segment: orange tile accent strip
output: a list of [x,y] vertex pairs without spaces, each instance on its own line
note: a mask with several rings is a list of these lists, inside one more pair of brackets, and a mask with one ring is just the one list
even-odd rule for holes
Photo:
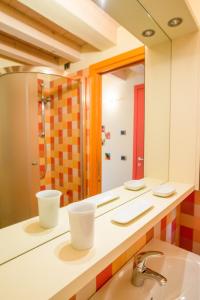
[[101,273],[97,275],[96,280],[96,288],[97,290],[101,288],[112,276],[112,265],[110,264],[109,266],[104,269]]
[[190,195],[181,203],[180,224],[180,246],[185,249],[191,251],[192,251],[197,254],[200,254],[200,208],[199,210],[200,202],[200,191],[195,191]]

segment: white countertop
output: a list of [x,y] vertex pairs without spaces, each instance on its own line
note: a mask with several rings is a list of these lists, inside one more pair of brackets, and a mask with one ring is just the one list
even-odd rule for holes
[[[39,226],[39,218],[35,217],[13,225],[0,229],[0,265],[4,263],[41,245],[69,231],[69,223],[68,219],[67,206],[60,208],[59,224],[55,228],[49,229],[44,229]],[[119,193],[120,198],[96,209],[96,218],[102,215],[108,211],[125,203],[149,191],[152,187],[161,183],[161,180],[148,178],[145,178],[146,188],[136,191],[125,190],[123,186],[112,190]]]
[[[95,247],[87,251],[77,251],[70,247],[70,234],[69,232],[17,258],[5,264],[0,267],[0,280],[1,284],[0,293],[0,299],[11,300],[11,299],[22,300],[45,300],[49,299],[64,300],[68,299],[76,293],[109,264],[126,250],[136,241],[186,198],[194,189],[193,185],[189,184],[174,183],[177,193],[168,198],[161,198],[154,196],[149,192],[133,200],[139,203],[143,199],[152,199],[154,208],[141,217],[125,226],[122,226],[111,223],[110,219],[115,212],[115,209],[107,213],[96,219],[95,224]],[[123,204],[123,208],[130,203]]]

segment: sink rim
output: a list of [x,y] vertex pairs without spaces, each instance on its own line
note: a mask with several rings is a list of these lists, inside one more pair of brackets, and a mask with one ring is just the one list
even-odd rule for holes
[[[180,285],[180,293],[179,290],[177,296],[171,298],[169,294],[173,286],[165,286],[168,288],[160,287],[156,281],[150,280],[145,280],[146,286],[138,288],[131,285],[131,279],[133,262],[133,259],[131,259],[98,291],[89,299],[94,300],[98,300],[103,299],[108,300],[112,299],[112,295],[108,296],[114,289],[117,283],[119,287],[119,281],[122,277],[126,282],[126,293],[133,293],[132,296],[134,296],[137,292],[137,300],[144,299],[144,298],[150,300],[152,296],[156,300],[157,300],[160,294],[162,293],[166,300],[179,300],[183,299],[184,295],[192,293],[197,293],[197,295],[200,295],[200,287],[197,287],[194,291],[195,282],[193,286],[187,286],[187,289]],[[159,240],[153,239],[139,251],[159,250],[165,253],[165,256],[161,257],[152,257],[147,261],[147,266],[160,273],[164,276],[169,277],[171,276],[165,274],[170,267],[174,264],[171,263],[166,267],[168,260],[177,260],[180,264],[181,267],[187,266],[186,273],[183,273],[183,278],[181,279],[184,285],[185,276],[188,277],[188,268],[197,268],[199,275],[199,277],[195,276],[196,280],[199,280],[200,277],[200,258],[198,255],[175,246],[165,242]],[[163,272],[162,268],[161,270],[153,266],[160,262],[164,265],[162,266],[166,272],[162,273]],[[105,297],[101,299],[101,293]],[[130,284],[127,285],[127,280],[129,280]],[[149,286],[153,288],[149,290]],[[174,289],[174,293],[176,293],[176,289]],[[178,269],[179,272],[183,270]],[[193,282],[193,278],[190,280]],[[116,293],[114,292],[114,298]],[[150,290],[152,292],[149,294]],[[122,286],[122,282],[120,281]]]

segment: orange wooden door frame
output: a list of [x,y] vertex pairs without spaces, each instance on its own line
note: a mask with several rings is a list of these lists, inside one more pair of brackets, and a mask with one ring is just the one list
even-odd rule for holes
[[90,117],[89,140],[89,164],[88,168],[89,176],[89,196],[101,193],[101,175],[102,171],[101,152],[101,146],[102,106],[102,75],[106,73],[110,72],[123,67],[132,65],[136,63],[143,62],[145,57],[145,48],[143,47],[138,48],[105,60],[90,66],[89,70],[90,92]]

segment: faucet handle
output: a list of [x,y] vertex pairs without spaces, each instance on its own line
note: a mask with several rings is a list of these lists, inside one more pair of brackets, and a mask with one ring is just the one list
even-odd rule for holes
[[136,256],[135,258],[136,268],[141,271],[141,272],[145,270],[146,266],[146,262],[147,258],[151,257],[152,256],[160,256],[164,255],[164,253],[159,251],[149,251],[145,252],[142,252],[137,255]]

